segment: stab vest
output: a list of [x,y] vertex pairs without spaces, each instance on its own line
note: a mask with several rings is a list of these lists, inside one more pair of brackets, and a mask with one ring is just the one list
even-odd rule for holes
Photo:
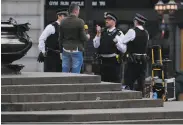
[[134,28],[136,35],[135,39],[132,41],[128,42],[127,47],[127,52],[131,54],[133,53],[137,53],[142,54],[146,53],[147,47],[148,38],[148,34],[146,30],[140,30],[140,29],[136,27],[137,28]]
[[118,33],[120,35],[119,29],[115,29],[111,32],[108,32],[107,29],[103,29],[105,30],[101,33],[100,45],[98,49],[98,53],[101,54],[108,54],[119,53],[119,52],[116,46],[114,41],[113,40]]
[[50,25],[54,26],[55,30],[55,33],[50,35],[45,42],[45,46],[51,49],[55,50],[59,50],[60,46],[59,48],[59,39],[58,41],[59,35],[59,24],[56,22],[54,22]]

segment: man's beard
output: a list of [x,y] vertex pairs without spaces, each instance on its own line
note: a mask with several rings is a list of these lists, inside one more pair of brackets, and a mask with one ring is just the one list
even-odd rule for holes
[[107,29],[108,28],[111,28],[113,26],[106,24]]

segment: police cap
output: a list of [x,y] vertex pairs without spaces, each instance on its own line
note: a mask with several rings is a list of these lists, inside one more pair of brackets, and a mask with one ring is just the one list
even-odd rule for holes
[[57,16],[58,15],[61,15],[68,16],[68,10],[66,9],[60,9],[56,11]]
[[109,12],[105,12],[104,15],[104,19],[111,19],[115,21],[116,22],[117,22],[117,18],[114,14]]
[[146,18],[140,14],[136,13],[136,15],[134,19],[134,20],[138,20],[136,21],[143,23],[141,24],[145,24],[145,23],[147,20],[147,18]]

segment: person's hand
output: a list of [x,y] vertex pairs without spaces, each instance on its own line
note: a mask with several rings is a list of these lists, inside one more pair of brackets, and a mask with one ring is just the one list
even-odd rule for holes
[[99,33],[101,33],[101,27],[98,25],[96,25],[96,31]]
[[98,25],[96,25],[96,30],[97,32],[96,36],[99,37],[100,37],[101,33],[101,27]]
[[62,61],[62,53],[60,53],[60,58]]
[[115,43],[119,43],[117,42],[120,41],[120,38],[117,34],[113,40]]
[[90,38],[90,34],[88,34],[86,35],[89,40]]

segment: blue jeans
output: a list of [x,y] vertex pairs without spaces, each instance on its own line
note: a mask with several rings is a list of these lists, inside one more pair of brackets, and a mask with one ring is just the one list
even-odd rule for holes
[[69,72],[76,73],[80,73],[83,62],[83,53],[81,52],[76,52],[70,53],[63,51],[62,56],[62,72]]

